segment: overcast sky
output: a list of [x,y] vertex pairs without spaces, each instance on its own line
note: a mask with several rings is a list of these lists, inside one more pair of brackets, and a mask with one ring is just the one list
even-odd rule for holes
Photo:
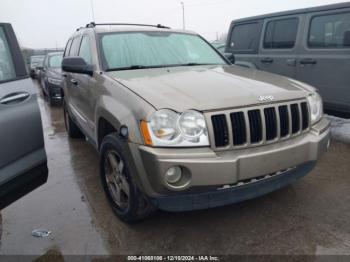
[[[91,3],[92,3],[96,22],[118,22],[162,24],[175,28],[182,28],[182,9],[180,0],[0,0],[0,22],[11,22],[21,45],[26,47],[39,48],[64,47],[69,36],[73,33],[75,29],[93,20],[92,15]],[[244,17],[272,12],[343,2],[338,0],[183,0],[185,7],[186,29],[194,30],[209,40],[215,40],[217,33],[221,34],[227,32],[231,20]]]

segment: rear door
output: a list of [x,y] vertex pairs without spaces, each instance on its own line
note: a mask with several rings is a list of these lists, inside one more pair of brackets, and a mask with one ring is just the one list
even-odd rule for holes
[[350,8],[343,8],[345,9],[316,12],[305,15],[308,27],[303,34],[303,45],[300,52],[300,57],[298,64],[297,78],[318,88],[324,100],[326,108],[350,112],[350,20]]
[[0,149],[0,209],[6,206],[48,180],[47,179],[47,160],[45,151],[41,119],[37,98],[37,90],[32,81],[28,76],[20,49],[11,25],[0,23]]
[[265,19],[263,27],[263,33],[261,38],[259,55],[257,61],[257,67],[262,70],[294,78],[296,77],[296,59],[298,47],[297,43],[300,36],[299,32],[301,31],[302,15],[292,15],[288,16]]

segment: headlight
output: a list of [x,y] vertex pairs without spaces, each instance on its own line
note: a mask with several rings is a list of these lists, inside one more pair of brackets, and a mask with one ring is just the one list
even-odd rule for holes
[[209,142],[208,133],[204,117],[202,114],[196,111],[192,110],[187,111],[181,114],[179,114],[171,110],[163,109],[154,113],[149,122],[142,121],[141,128],[146,144],[149,145],[163,147],[178,147],[209,146]]
[[48,78],[48,82],[55,85],[60,85],[62,81],[61,79],[52,78]]
[[311,114],[311,124],[314,124],[320,120],[323,114],[323,104],[321,96],[317,93],[313,93],[312,95],[308,96],[308,100],[310,108]]

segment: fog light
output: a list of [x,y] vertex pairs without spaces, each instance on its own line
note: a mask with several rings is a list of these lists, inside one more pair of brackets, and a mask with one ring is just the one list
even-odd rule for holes
[[173,184],[177,183],[181,178],[182,174],[182,172],[181,167],[177,166],[175,166],[168,169],[165,174],[165,178],[168,183]]

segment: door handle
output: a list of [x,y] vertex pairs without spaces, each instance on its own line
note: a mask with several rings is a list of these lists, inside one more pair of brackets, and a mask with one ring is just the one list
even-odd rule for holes
[[71,79],[70,81],[73,85],[77,86],[78,85],[78,81],[74,79]]
[[62,76],[66,78],[67,76],[67,74],[66,73],[62,73]]
[[273,63],[274,60],[271,58],[264,58],[260,60],[262,61],[260,62],[265,63]]
[[19,103],[29,98],[30,94],[25,92],[15,92],[17,93],[12,93],[8,95],[7,95],[0,99],[0,104],[7,105]]
[[307,58],[300,60],[300,64],[302,65],[306,65],[310,64],[308,65],[313,65],[317,63],[318,62],[314,59],[310,58]]

